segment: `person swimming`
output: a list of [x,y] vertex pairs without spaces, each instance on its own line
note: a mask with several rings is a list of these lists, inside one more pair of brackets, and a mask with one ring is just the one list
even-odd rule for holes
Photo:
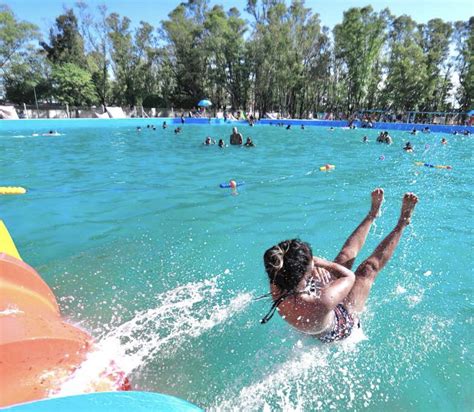
[[403,148],[404,151],[409,152],[413,152],[414,149],[410,142],[407,142]]
[[216,143],[215,140],[214,140],[209,136],[208,135],[203,143],[203,145],[212,145]]
[[226,147],[226,145],[223,139],[220,139],[218,143],[218,145],[221,149],[222,148]]
[[385,132],[380,132],[379,136],[378,136],[376,141],[379,143],[385,143],[391,145],[393,142],[391,137],[386,130]]
[[448,143],[447,139],[446,138],[442,138],[441,143],[443,145],[447,145]]
[[255,144],[253,142],[251,137],[248,137],[245,144],[243,145],[246,147],[255,147]]
[[270,320],[276,311],[292,326],[299,331],[313,336],[326,343],[342,340],[350,336],[355,327],[360,327],[359,315],[363,310],[373,284],[378,274],[390,259],[394,252],[405,229],[410,223],[412,214],[418,201],[417,196],[412,193],[404,193],[400,217],[395,227],[367,259],[360,264],[355,273],[351,270],[355,259],[364,244],[372,224],[378,216],[384,197],[383,189],[377,188],[371,194],[372,202],[370,211],[347,240],[334,261],[330,261],[314,256],[310,245],[298,239],[285,240],[265,251],[263,259],[270,284],[270,295],[273,300],[272,307],[260,322],[264,324]]
[[362,140],[363,143],[368,143],[369,141],[369,140],[367,136],[364,136]]
[[[60,133],[59,133],[55,130],[50,130],[46,133],[43,133],[42,136],[61,136]],[[37,134],[33,134],[33,136],[37,136]]]
[[243,137],[241,133],[239,133],[237,127],[234,127],[232,131],[232,133],[230,137],[230,144],[233,145],[242,145],[243,143]]

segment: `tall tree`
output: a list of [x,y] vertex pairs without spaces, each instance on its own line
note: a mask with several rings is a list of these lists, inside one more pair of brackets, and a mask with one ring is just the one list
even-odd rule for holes
[[157,48],[157,40],[155,35],[153,26],[145,22],[141,22],[138,28],[133,32],[131,28],[131,21],[126,17],[120,18],[119,14],[113,13],[107,17],[107,24],[109,28],[109,36],[111,43],[111,52],[112,68],[115,76],[114,87],[114,95],[117,103],[132,105],[142,104],[143,100],[150,94],[155,94],[157,90],[157,74],[160,54]]
[[371,6],[361,8],[352,8],[344,13],[343,22],[335,26],[334,31],[335,46],[334,44],[336,58],[342,60],[344,76],[343,79],[347,87],[347,109],[352,110],[363,107],[367,103],[366,98],[368,94],[369,85],[378,79],[374,70],[375,64],[379,58],[385,39],[385,30],[387,22],[388,9],[376,14]]
[[232,107],[239,108],[246,106],[248,85],[248,70],[245,60],[245,42],[243,36],[246,30],[246,25],[244,20],[240,18],[240,14],[237,9],[233,8],[226,13],[221,6],[215,6],[206,13],[204,24],[203,44],[207,57],[207,70],[208,82],[206,86],[208,95],[217,107],[223,107],[229,100]]
[[450,44],[450,40],[452,32],[452,27],[451,23],[447,23],[438,18],[430,20],[427,24],[417,26],[420,32],[421,46],[425,55],[426,60],[426,84],[424,88],[425,102],[424,109],[430,111],[444,110],[449,88],[450,88],[451,66],[448,61]]
[[40,38],[39,32],[37,26],[31,23],[24,21],[18,21],[17,19],[9,7],[5,5],[0,5],[0,69],[5,69],[6,65],[15,58],[20,59],[31,52],[31,48],[28,47],[31,41],[36,40]]
[[54,64],[72,63],[80,67],[86,68],[86,59],[84,51],[84,41],[79,31],[77,18],[72,9],[68,9],[64,14],[57,17],[54,27],[50,29],[50,44],[43,42],[40,43],[46,52],[49,60]]
[[176,85],[174,92],[174,103],[182,107],[192,107],[201,98],[206,97],[207,91],[206,85],[207,73],[207,58],[204,42],[204,23],[208,6],[208,0],[189,0],[185,3],[182,3],[169,14],[168,19],[162,23],[162,38],[169,43],[168,59],[174,74]]
[[53,67],[52,76],[52,80],[55,96],[59,102],[77,106],[93,104],[97,102],[97,95],[89,72],[72,63],[57,64]]
[[454,37],[456,49],[458,54],[455,60],[456,67],[459,80],[459,86],[457,90],[456,96],[462,110],[466,112],[474,108],[474,17],[470,17],[469,21],[464,22],[460,21],[455,23]]
[[111,98],[110,81],[109,69],[110,65],[109,57],[110,51],[110,45],[107,21],[107,9],[105,5],[98,6],[96,14],[91,12],[87,3],[81,1],[76,4],[78,9],[79,21],[79,29],[84,41],[86,56],[87,68],[91,74],[94,85],[101,102],[105,106]]
[[428,75],[426,68],[426,57],[421,46],[421,35],[417,28],[416,22],[408,16],[404,15],[394,19],[391,23],[389,34],[389,43],[390,53],[388,62],[386,83],[383,94],[385,107],[397,110],[419,110],[423,107],[425,99],[424,94],[424,87],[427,83]]

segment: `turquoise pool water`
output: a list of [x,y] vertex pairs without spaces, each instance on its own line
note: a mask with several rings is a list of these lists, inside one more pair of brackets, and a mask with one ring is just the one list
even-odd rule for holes
[[[390,132],[395,141],[391,147],[374,143],[378,131],[349,130],[314,127],[285,129],[273,126],[239,127],[245,137],[252,135],[257,148],[205,147],[200,144],[207,135],[227,140],[232,127],[185,125],[182,134],[175,136],[172,127],[153,131],[145,127],[151,120],[132,120],[125,122],[0,122],[0,185],[20,185],[29,188],[27,196],[0,196],[1,217],[5,220],[24,259],[37,269],[55,292],[66,316],[91,331],[98,340],[100,359],[114,358],[131,376],[134,389],[163,392],[184,398],[209,410],[379,410],[454,411],[473,409],[473,319],[472,294],[473,202],[472,137],[435,134],[411,136],[404,132]],[[386,199],[381,214],[356,264],[367,256],[396,223],[404,191],[414,191],[420,198],[413,219],[394,256],[377,279],[362,320],[364,336],[342,344],[324,346],[293,330],[277,316],[267,325],[258,324],[271,302],[252,300],[267,291],[268,285],[262,262],[263,251],[285,238],[298,236],[310,242],[315,253],[332,259],[368,210],[371,190],[379,185],[385,189]],[[217,186],[231,178],[247,182],[236,196]],[[415,160],[454,167],[450,170],[433,169],[414,165]],[[404,153],[401,148],[408,139],[415,145],[415,154]],[[328,162],[337,166],[333,173],[320,172],[318,168]],[[81,371],[86,376],[96,367],[97,357]],[[56,129],[62,136],[31,136]],[[80,391],[81,376],[77,378],[73,390]],[[365,133],[371,139],[368,145],[360,142]],[[448,137],[448,146],[439,145],[441,137]],[[134,130],[141,123],[142,133]]]

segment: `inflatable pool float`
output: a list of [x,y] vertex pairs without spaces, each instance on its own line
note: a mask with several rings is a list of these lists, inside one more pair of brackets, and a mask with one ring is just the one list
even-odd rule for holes
[[[55,296],[49,287],[35,270],[23,261],[4,223],[0,221],[0,407],[45,398],[58,391],[65,380],[69,378],[85,359],[88,353],[93,347],[93,339],[87,332],[68,322],[62,318]],[[90,391],[105,390],[109,391],[130,388],[127,378],[117,370],[112,369],[103,376],[99,376],[96,382],[91,386]]]
[[452,166],[448,165],[436,165],[428,163],[418,161],[414,164],[418,166],[423,166],[431,168],[444,169],[452,170]]
[[320,167],[319,170],[322,171],[328,171],[333,170],[335,169],[335,165],[330,164],[326,164],[326,165]]
[[0,186],[0,195],[13,195],[24,194],[28,191],[26,189],[22,187],[4,186]]
[[151,412],[155,411],[178,412],[197,412],[203,410],[183,400],[170,396],[156,393],[138,392],[103,392],[101,393],[86,394],[59,398],[53,398],[14,406],[1,410],[8,412],[49,412],[53,411],[66,412],[102,412],[106,411],[121,412]]
[[235,182],[235,185],[231,184],[230,182],[226,183],[221,183],[219,186],[219,187],[224,189],[225,188],[233,188],[233,186],[237,187],[245,185],[245,182],[241,181],[237,182]]

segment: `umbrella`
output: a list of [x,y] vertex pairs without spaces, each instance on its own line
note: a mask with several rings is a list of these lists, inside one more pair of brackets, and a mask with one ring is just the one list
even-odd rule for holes
[[197,105],[200,107],[208,107],[212,105],[212,102],[210,100],[204,99],[202,100],[200,100]]

